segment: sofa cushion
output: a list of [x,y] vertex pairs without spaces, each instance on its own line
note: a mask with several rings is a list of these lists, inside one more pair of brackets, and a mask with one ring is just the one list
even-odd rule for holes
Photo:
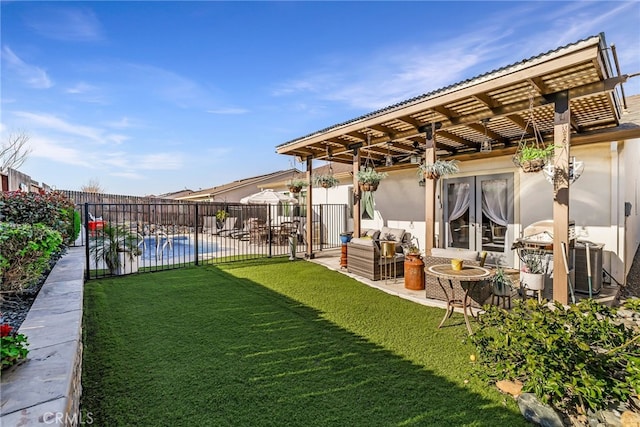
[[352,244],[357,244],[357,245],[373,247],[375,242],[371,237],[360,237],[358,238],[352,238],[350,242]]
[[394,241],[398,244],[402,243],[402,240],[405,233],[405,229],[395,228],[391,228],[384,226],[380,231],[379,239],[381,240]]
[[361,232],[361,236],[359,237],[369,237],[373,239],[377,240],[380,233],[380,231],[376,229],[363,229]]
[[431,256],[435,257],[448,258],[454,258],[466,260],[471,260],[475,261],[479,260],[479,253],[476,251],[467,250],[451,248],[431,248]]

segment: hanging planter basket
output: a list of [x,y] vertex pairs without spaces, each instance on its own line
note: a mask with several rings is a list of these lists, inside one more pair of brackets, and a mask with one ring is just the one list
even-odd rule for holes
[[459,172],[459,168],[456,160],[441,160],[439,159],[432,163],[428,162],[423,163],[418,166],[418,174],[424,176],[425,179],[433,180],[437,180],[441,177]]
[[359,185],[360,190],[362,191],[366,191],[373,192],[377,190],[379,185],[379,183],[366,183],[360,182]]
[[521,167],[524,172],[529,173],[534,173],[542,171],[546,163],[543,159],[536,159],[532,160],[529,160],[521,162]]
[[[536,173],[542,171],[549,159],[553,154],[554,146],[545,144],[543,137],[536,123],[533,104],[533,91],[529,95],[529,116],[518,145],[518,147],[513,157],[513,162],[516,166],[521,168],[526,173]],[[533,133],[533,140],[525,141],[525,137],[530,126]]]
[[424,175],[425,179],[433,180],[437,180],[440,178],[440,174],[435,172],[425,172]]

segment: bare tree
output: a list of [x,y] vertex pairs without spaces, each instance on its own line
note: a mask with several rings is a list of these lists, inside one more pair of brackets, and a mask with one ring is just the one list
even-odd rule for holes
[[27,145],[30,138],[26,132],[22,131],[15,131],[8,134],[6,140],[2,142],[0,149],[0,171],[5,172],[10,168],[17,169],[23,164],[31,152],[31,148]]
[[105,191],[104,189],[97,178],[92,178],[85,184],[81,186],[80,191],[90,193],[104,193]]

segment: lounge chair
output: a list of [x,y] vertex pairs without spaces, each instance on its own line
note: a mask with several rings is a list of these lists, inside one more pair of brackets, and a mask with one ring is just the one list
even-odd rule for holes
[[224,237],[228,237],[232,233],[238,231],[237,226],[236,228],[237,222],[237,217],[230,216],[226,218],[223,224],[222,228],[216,230],[211,233],[214,235],[219,235]]

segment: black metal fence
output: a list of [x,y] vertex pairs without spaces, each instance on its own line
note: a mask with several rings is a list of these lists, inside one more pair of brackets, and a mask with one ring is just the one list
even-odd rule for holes
[[[83,232],[78,244],[85,244],[87,261],[87,278],[97,278],[106,276],[172,269],[193,265],[210,264],[274,256],[304,257],[306,253],[307,223],[305,206],[280,204],[276,205],[248,205],[233,203],[169,203],[163,200],[159,203],[148,201],[144,203],[85,203],[79,206],[83,220]],[[313,252],[340,247],[340,233],[347,230],[348,212],[346,205],[313,205],[311,229]]]

